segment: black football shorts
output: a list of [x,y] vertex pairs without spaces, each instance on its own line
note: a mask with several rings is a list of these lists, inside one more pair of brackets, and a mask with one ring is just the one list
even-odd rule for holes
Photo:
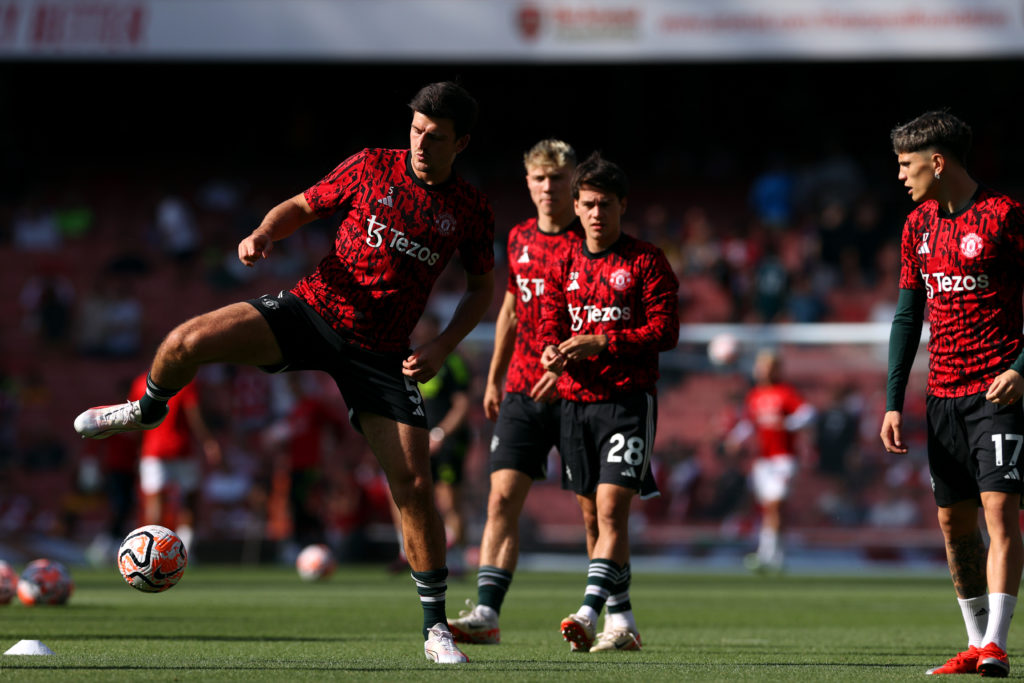
[[563,458],[563,487],[583,495],[594,494],[599,483],[609,483],[636,490],[642,498],[650,498],[659,494],[651,469],[651,455],[654,443],[657,414],[656,397],[644,392],[623,395],[614,401],[591,403],[563,401],[560,450]]
[[383,416],[405,424],[426,429],[427,423],[423,407],[423,400],[416,382],[402,374],[402,364],[410,351],[387,353],[371,351],[352,345],[339,336],[328,323],[303,301],[288,291],[275,296],[267,295],[248,300],[263,316],[270,326],[282,351],[284,361],[276,366],[265,366],[260,369],[273,373],[289,371],[318,370],[328,373],[335,381],[349,409],[350,420],[356,429],[360,429],[358,417],[362,412]]
[[1024,415],[1020,404],[998,405],[986,400],[982,392],[971,396],[952,398],[927,397],[927,441],[928,457],[935,500],[939,507],[947,507],[964,500],[980,500],[980,492],[992,491],[1010,493],[1021,493],[1024,437]]
[[502,401],[490,444],[489,464],[491,473],[503,469],[512,469],[523,473],[535,480],[546,479],[548,459],[551,449],[559,446],[561,423],[561,400],[549,403],[533,401],[528,395],[520,393],[507,393]]

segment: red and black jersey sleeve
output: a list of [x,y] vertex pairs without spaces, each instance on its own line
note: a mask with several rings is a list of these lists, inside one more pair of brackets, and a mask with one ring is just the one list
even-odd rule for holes
[[493,268],[494,213],[483,194],[455,174],[445,183],[430,186],[417,179],[410,166],[408,150],[367,149],[349,158],[303,194],[318,216],[337,215],[340,221],[332,250],[322,259],[314,273],[300,281],[292,291],[319,313],[343,338],[360,347],[388,352],[407,350],[409,334],[425,308],[432,286],[457,250],[464,268],[471,274],[484,274]]
[[574,248],[566,262],[551,272],[548,286],[551,290],[543,303],[542,344],[556,344],[570,336],[607,334],[609,346],[594,358],[568,362],[558,387],[563,397],[573,401],[590,402],[610,400],[622,393],[638,391],[654,392],[659,373],[658,353],[676,347],[679,331],[678,306],[678,281],[660,248],[624,234],[610,249],[600,254],[590,254],[582,242]]
[[928,394],[940,397],[966,396],[984,391],[996,376],[1007,369],[1021,352],[1023,315],[1021,302],[1024,291],[1024,215],[1020,204],[1007,196],[981,187],[968,206],[957,214],[942,213],[935,201],[927,201],[909,215],[904,228],[901,249],[900,288],[924,290],[928,300],[928,318],[930,325]]
[[505,391],[528,394],[543,373],[539,358],[543,348],[540,342],[541,314],[541,302],[546,295],[546,275],[552,267],[563,263],[571,246],[580,240],[581,229],[577,220],[558,233],[545,233],[538,228],[536,217],[513,226],[509,234],[508,241],[509,275],[506,291],[515,296],[516,333],[513,352],[506,377]]

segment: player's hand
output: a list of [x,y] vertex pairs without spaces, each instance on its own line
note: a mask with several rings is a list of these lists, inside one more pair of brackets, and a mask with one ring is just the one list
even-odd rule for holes
[[1011,369],[1002,373],[995,378],[991,384],[985,396],[986,400],[1001,405],[1009,405],[1020,401],[1021,397],[1024,392],[1024,378],[1016,371]]
[[254,266],[259,260],[267,258],[273,248],[273,242],[269,236],[263,232],[257,230],[241,241],[238,246],[238,256],[240,261],[248,267]]
[[542,353],[541,362],[542,366],[545,370],[560,374],[564,368],[566,357],[558,348],[552,345],[547,345]]
[[551,402],[557,398],[556,388],[559,376],[559,374],[551,371],[546,371],[531,390],[530,396],[534,401],[547,403]]
[[894,453],[904,454],[909,451],[902,441],[901,428],[902,430],[902,417],[900,411],[889,411],[885,413],[880,436],[887,452]]
[[608,346],[608,339],[607,335],[600,334],[598,335],[577,335],[565,340],[559,344],[558,349],[568,360],[579,360],[595,356],[601,353]]
[[501,386],[488,383],[485,389],[483,401],[484,414],[489,420],[493,422],[497,420],[499,414],[501,402],[503,398],[503,392]]
[[449,352],[436,338],[419,347],[403,361],[403,374],[419,383],[427,382],[437,374]]

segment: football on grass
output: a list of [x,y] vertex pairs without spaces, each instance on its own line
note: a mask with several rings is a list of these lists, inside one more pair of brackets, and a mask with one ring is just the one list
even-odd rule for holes
[[296,568],[300,577],[308,582],[326,578],[332,574],[336,566],[335,559],[329,547],[324,544],[314,544],[305,547],[299,554],[296,560]]
[[162,592],[176,585],[181,578],[187,565],[187,552],[181,540],[174,531],[160,525],[147,525],[134,530],[126,536],[118,551],[118,567],[121,574],[129,585],[141,591],[151,593]]
[[26,605],[63,605],[68,601],[74,587],[70,573],[61,563],[47,559],[38,559],[31,562],[22,573],[17,583],[17,594],[20,601]]
[[10,565],[5,561],[0,560],[0,605],[6,604],[10,603],[17,591],[18,575]]

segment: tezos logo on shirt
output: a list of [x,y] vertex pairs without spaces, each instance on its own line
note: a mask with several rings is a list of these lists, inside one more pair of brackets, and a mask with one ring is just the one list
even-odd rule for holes
[[384,223],[378,221],[376,215],[371,215],[367,221],[367,234],[366,243],[373,248],[378,248],[385,244],[385,236],[390,236],[387,247],[433,266],[440,259],[440,253],[431,250],[428,246],[406,237],[404,232],[389,227]]
[[986,289],[990,286],[989,277],[987,273],[961,275],[957,274],[947,274],[943,272],[927,273],[922,271],[921,275],[926,287],[927,296],[930,300],[937,293],[960,293]]
[[631,311],[630,307],[611,306],[607,307],[594,306],[589,305],[577,306],[569,305],[568,309],[571,319],[571,331],[576,332],[582,328],[584,321],[591,323],[596,322],[606,322],[631,319]]

